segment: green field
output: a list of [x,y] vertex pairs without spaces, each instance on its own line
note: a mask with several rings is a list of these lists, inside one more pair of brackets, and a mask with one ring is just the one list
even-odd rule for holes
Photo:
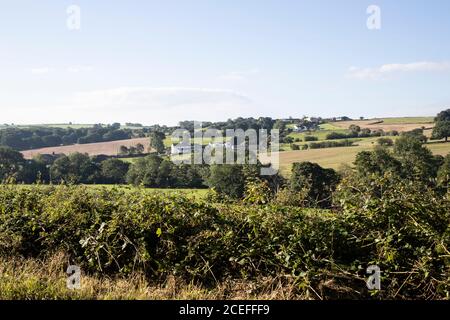
[[303,143],[305,135],[306,136],[312,136],[316,137],[320,140],[318,141],[322,141],[326,140],[326,136],[331,133],[333,132],[342,133],[349,133],[349,130],[345,129],[337,128],[336,129],[328,130],[322,130],[314,131],[310,133],[303,132],[299,133],[294,132],[289,134],[289,136],[295,139],[297,138],[301,140]]
[[124,158],[119,158],[119,160],[126,162],[131,164],[137,162],[135,161],[141,157],[126,157]]
[[[365,138],[355,144],[357,145],[350,147],[343,147],[305,150],[280,152],[280,169],[282,174],[287,175],[289,174],[291,166],[294,162],[308,161],[317,163],[323,167],[337,169],[339,169],[343,164],[352,165],[358,152],[372,150],[375,145],[378,138]],[[425,145],[436,155],[440,155],[444,156],[450,153],[450,143],[434,142]],[[396,137],[388,137],[392,139]]]
[[[208,144],[214,140],[215,140],[216,142],[221,140],[218,138],[215,139],[207,137],[203,137],[205,138],[192,138],[190,139],[191,143],[204,145]],[[163,140],[165,147],[170,147],[172,144],[172,140],[171,136],[168,136]],[[221,138],[224,139],[221,141],[227,141],[226,137]],[[179,143],[179,141],[175,142],[178,143]]]
[[342,128],[336,126],[331,123],[326,123],[319,125],[320,129],[323,130],[341,130]]
[[399,117],[397,118],[390,118],[374,119],[374,122],[378,120],[382,120],[384,124],[420,124],[433,123],[434,121],[434,117]]

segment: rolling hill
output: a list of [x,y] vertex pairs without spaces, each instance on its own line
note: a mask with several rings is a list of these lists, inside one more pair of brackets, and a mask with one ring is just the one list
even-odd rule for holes
[[30,159],[39,154],[60,154],[62,153],[67,155],[75,152],[86,153],[92,156],[101,154],[106,155],[113,156],[118,154],[120,146],[127,146],[125,147],[135,146],[140,143],[144,146],[147,151],[150,143],[149,138],[136,138],[134,139],[129,139],[95,143],[85,144],[78,144],[66,146],[52,147],[37,149],[22,151],[22,153],[26,159]]

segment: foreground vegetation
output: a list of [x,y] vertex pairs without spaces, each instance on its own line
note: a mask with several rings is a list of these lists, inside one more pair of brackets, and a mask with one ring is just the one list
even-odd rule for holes
[[[128,164],[118,159],[91,158],[80,154],[61,157],[46,165],[44,159],[25,162],[18,153],[9,149],[0,149],[0,175],[5,183],[0,185],[0,299],[101,299],[204,298],[369,299],[450,299],[450,155],[434,155],[427,146],[423,130],[413,130],[395,138],[379,137],[375,149],[357,152],[353,165],[336,170],[324,168],[313,162],[294,162],[288,179],[278,176],[260,176],[261,165],[176,165],[155,154]],[[82,268],[82,288],[73,292],[64,286],[67,276],[64,272],[69,264]],[[377,264],[381,270],[381,291],[368,291],[366,267]],[[186,189],[175,192],[143,188],[160,186],[185,188],[193,183],[212,188],[201,193]],[[125,180],[139,187],[125,186],[80,185],[76,183],[103,181],[112,183]],[[15,185],[14,181],[26,182],[27,177],[34,177],[35,185]],[[440,132],[442,138],[447,124],[442,122]]]
[[[280,204],[274,201],[261,205],[251,191],[244,201],[225,204],[205,200],[195,200],[182,195],[163,195],[135,189],[131,191],[107,188],[94,189],[81,186],[41,186],[22,188],[12,185],[0,185],[0,297],[16,299],[117,298],[152,298],[165,297],[208,298],[255,297],[333,299],[339,298],[444,299],[450,295],[450,227],[450,193],[439,193],[425,186],[399,180],[387,173],[375,186],[358,183],[351,174],[341,182],[335,194],[333,210],[311,209]],[[63,272],[70,263],[82,267],[84,283],[82,290],[73,292],[63,287],[66,276]],[[382,271],[382,291],[369,293],[365,284],[367,265],[378,264]],[[155,287],[161,290],[150,293]]]

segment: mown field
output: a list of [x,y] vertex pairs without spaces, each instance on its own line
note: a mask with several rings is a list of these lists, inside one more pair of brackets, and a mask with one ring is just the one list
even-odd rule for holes
[[333,125],[343,129],[347,129],[351,125],[357,125],[363,128],[367,128],[375,130],[380,129],[387,131],[396,130],[400,132],[404,131],[408,131],[419,128],[423,127],[430,128],[434,126],[434,122],[433,117],[401,117],[397,118],[380,118],[364,120],[359,120],[345,121],[333,122]]
[[49,147],[45,148],[22,151],[22,153],[26,159],[30,159],[39,154],[64,154],[68,155],[75,152],[86,153],[92,156],[102,154],[112,156],[116,156],[119,152],[120,146],[127,146],[125,147],[135,146],[138,144],[142,144],[146,150],[149,148],[150,143],[149,138],[134,138],[136,139],[131,139],[111,141],[98,143],[78,144],[65,146],[53,147]]
[[[358,152],[372,150],[376,144],[377,138],[365,138],[355,144],[356,146],[319,149],[314,149],[294,151],[279,152],[280,162],[280,169],[283,174],[288,174],[292,164],[296,162],[308,161],[317,163],[323,167],[329,168],[338,169],[343,165],[352,165]],[[450,143],[436,142],[425,144],[434,154],[444,156],[450,153]],[[395,137],[388,137],[394,140],[395,140]]]

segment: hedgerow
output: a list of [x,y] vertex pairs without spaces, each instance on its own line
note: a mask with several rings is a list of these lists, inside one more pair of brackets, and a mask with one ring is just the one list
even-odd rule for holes
[[439,197],[429,190],[417,190],[409,184],[394,184],[381,179],[380,187],[387,188],[382,195],[345,179],[338,188],[336,202],[339,208],[335,210],[308,209],[271,203],[263,204],[252,204],[246,199],[243,203],[222,204],[188,198],[181,194],[163,195],[145,192],[139,189],[128,191],[77,186],[35,186],[28,188],[11,185],[0,185],[0,254],[2,258],[17,257],[43,258],[58,252],[64,252],[69,258],[68,263],[77,264],[88,274],[114,276],[140,272],[156,282],[172,276],[209,285],[229,279],[253,280],[263,277],[287,276],[295,279],[298,290],[311,291],[323,298],[368,298],[372,295],[366,288],[366,267],[371,264],[380,265],[382,272],[382,290],[376,295],[381,298],[448,298],[450,289],[449,268],[450,208],[448,195]]

